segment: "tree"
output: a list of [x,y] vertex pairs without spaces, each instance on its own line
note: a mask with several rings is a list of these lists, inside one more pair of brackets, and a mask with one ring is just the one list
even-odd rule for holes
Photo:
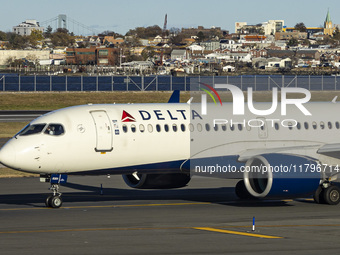
[[198,40],[201,42],[205,39],[204,33],[201,31],[197,33]]
[[0,41],[6,41],[7,40],[7,36],[5,32],[1,31],[0,32]]
[[49,25],[46,29],[45,33],[44,34],[45,38],[50,38],[51,35],[53,30],[51,26]]
[[23,49],[27,47],[28,45],[28,37],[19,35],[11,32],[9,33],[7,33],[7,38],[9,42],[9,47],[7,48],[14,49]]
[[140,40],[140,39],[135,36],[127,36],[124,43],[126,45],[129,47],[141,46],[139,45],[141,45]]
[[333,35],[333,39],[335,40],[338,45],[340,41],[340,31],[338,27],[337,26]]
[[306,45],[306,46],[310,47],[311,44],[309,40],[308,39],[304,39],[302,42],[302,45]]
[[296,38],[292,38],[288,41],[287,46],[298,46],[299,43],[297,39]]
[[31,45],[31,46],[36,47],[39,41],[43,40],[44,39],[42,31],[38,30],[34,30],[36,29],[32,30],[30,35],[28,36],[28,40]]
[[185,38],[184,34],[180,34],[182,33],[178,34],[174,36],[173,35],[170,39],[170,42],[173,44],[180,44],[183,40]]
[[126,34],[126,36],[137,36],[135,37],[140,38],[147,39],[148,38],[157,36],[162,34],[162,29],[157,25],[153,25],[155,26],[143,27],[137,27],[134,29],[130,29]]
[[75,41],[73,37],[70,35],[69,34],[68,30],[63,28],[58,28],[56,32],[52,33],[50,39],[51,37],[51,41],[54,46],[68,46],[72,45]]
[[123,37],[124,36],[120,34],[113,31],[107,30],[104,31],[98,35],[109,36],[113,36],[115,38]]
[[6,60],[6,65],[9,66],[20,66],[25,64],[23,60],[21,59],[17,59],[14,57],[8,57]]
[[143,50],[141,54],[143,58],[144,61],[148,59],[150,59],[154,57],[155,53],[155,52],[152,47],[149,46],[147,47]]
[[172,27],[172,29],[171,27],[169,31],[170,35],[175,36],[179,34],[180,33],[180,29],[175,27]]
[[299,30],[301,32],[306,32],[307,30],[305,24],[302,22],[298,23],[297,23],[294,28],[297,30]]

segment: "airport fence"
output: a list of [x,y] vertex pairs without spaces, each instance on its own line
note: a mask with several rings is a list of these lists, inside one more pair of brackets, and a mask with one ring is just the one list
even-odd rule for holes
[[0,74],[0,91],[16,91],[20,92],[25,91],[171,91],[175,90],[190,91],[193,84],[206,83],[210,85],[219,84],[232,84],[237,86],[243,90],[247,90],[248,87],[252,87],[254,91],[266,91],[270,90],[274,87],[299,87],[311,90],[340,90],[340,76],[316,76],[270,75],[250,75],[228,76],[183,76],[179,77],[173,76],[55,76],[33,75],[27,76],[14,74]]

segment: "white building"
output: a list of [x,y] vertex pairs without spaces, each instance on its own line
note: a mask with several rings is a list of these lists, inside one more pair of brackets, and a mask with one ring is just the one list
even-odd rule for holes
[[281,32],[283,28],[284,24],[284,20],[270,20],[267,22],[263,22],[262,24],[264,31],[265,35],[275,35],[276,32]]
[[171,55],[171,59],[174,60],[182,61],[186,59],[187,59],[187,54],[185,49],[174,49],[173,51],[172,49]]
[[204,47],[201,46],[196,44],[193,44],[187,47],[191,52],[196,51],[202,51],[203,52],[204,51]]
[[239,33],[238,32],[242,27],[247,25],[247,22],[235,22],[235,33]]
[[[265,36],[266,35],[275,35],[276,32],[281,32],[283,28],[284,24],[284,20],[269,20],[269,21],[261,23],[264,31]],[[247,22],[236,22],[235,25],[235,33],[236,33],[240,32],[243,27],[246,26],[247,26]]]
[[44,28],[42,27],[40,27],[39,22],[38,22],[35,20],[25,20],[27,21],[23,22],[17,26],[14,26],[12,31],[17,34],[19,35],[28,36],[31,34],[32,30],[37,30],[43,32],[44,30]]

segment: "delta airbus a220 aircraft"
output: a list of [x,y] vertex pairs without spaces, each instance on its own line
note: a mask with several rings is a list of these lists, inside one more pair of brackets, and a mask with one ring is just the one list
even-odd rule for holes
[[[121,174],[128,186],[135,188],[173,188],[187,186],[192,174],[241,179],[236,186],[236,194],[241,198],[283,198],[304,197],[314,194],[315,201],[319,203],[338,204],[340,200],[340,189],[332,183],[336,178],[340,161],[340,129],[339,104],[329,102],[307,103],[302,105],[311,115],[301,113],[302,104],[277,105],[275,112],[261,116],[254,114],[246,103],[243,108],[244,115],[234,115],[232,103],[206,104],[207,108],[203,109],[201,103],[179,103],[179,92],[174,92],[168,103],[158,104],[104,104],[75,106],[50,112],[34,120],[5,144],[0,151],[0,161],[3,165],[21,171],[41,174],[41,180],[51,182],[52,195],[46,199],[46,206],[57,208],[63,205],[59,185],[66,181],[67,175],[92,175]],[[273,109],[273,103],[253,103],[255,109]],[[282,116],[283,106],[287,114]]]

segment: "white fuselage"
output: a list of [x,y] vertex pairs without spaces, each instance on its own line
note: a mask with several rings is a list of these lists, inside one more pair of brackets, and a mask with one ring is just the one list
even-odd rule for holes
[[[279,108],[272,115],[259,117],[246,110],[245,115],[239,116],[232,116],[232,104],[214,105],[209,105],[207,115],[201,115],[201,104],[136,104],[88,105],[71,107],[55,111],[42,116],[32,121],[30,125],[42,125],[43,129],[39,132],[27,135],[19,134],[10,140],[0,151],[0,161],[9,167],[23,171],[38,173],[85,173],[98,174],[103,173],[118,174],[137,171],[162,172],[182,171],[183,164],[190,159],[219,157],[224,156],[236,156],[238,162],[244,162],[253,156],[265,153],[286,153],[307,156],[324,163],[331,164],[340,164],[340,159],[317,153],[319,149],[326,145],[340,143],[340,119],[337,115],[340,110],[340,105],[331,103],[312,103],[306,104],[307,109],[311,112],[312,116],[305,116],[300,110],[293,106],[288,107],[286,116],[282,116]],[[63,133],[56,135],[47,132],[48,126],[63,126]],[[256,107],[266,109],[271,108],[269,103],[257,103]],[[292,128],[286,126],[291,124],[298,125]],[[262,123],[266,123],[261,127],[256,127]],[[216,122],[218,127],[213,129]]]

